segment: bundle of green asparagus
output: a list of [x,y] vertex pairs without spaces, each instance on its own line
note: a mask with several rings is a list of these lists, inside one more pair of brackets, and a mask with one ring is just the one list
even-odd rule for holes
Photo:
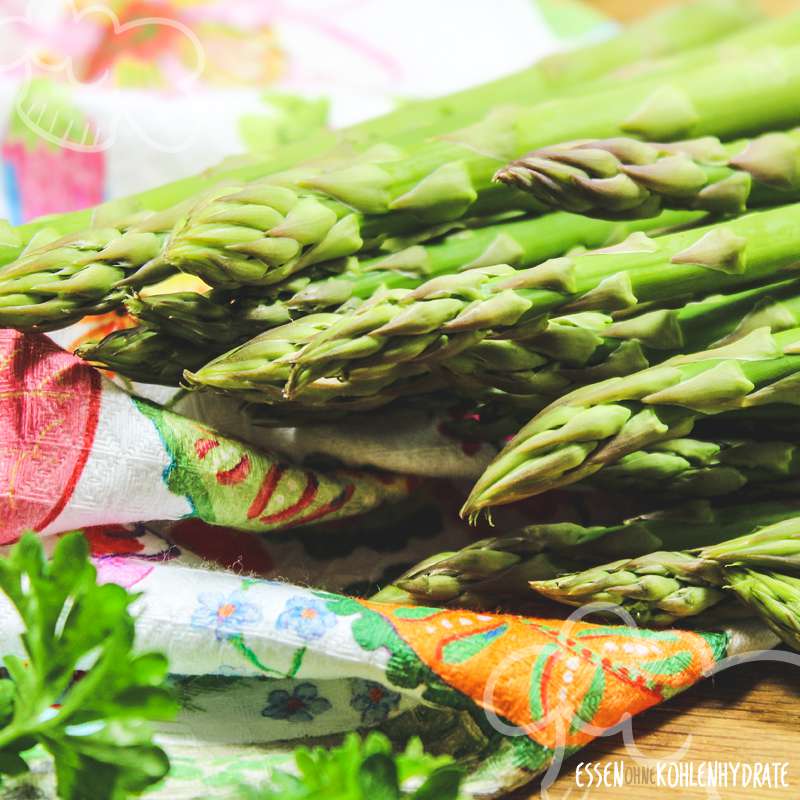
[[[160,343],[161,370],[158,382],[153,375],[150,382],[178,383],[185,368],[189,372],[264,331],[298,320],[306,315],[331,308],[353,307],[381,292],[413,288],[434,277],[503,261],[523,268],[578,247],[598,247],[618,242],[634,231],[659,232],[694,223],[702,216],[684,212],[667,212],[655,218],[624,224],[606,222],[561,212],[537,218],[523,218],[465,229],[429,244],[414,244],[389,254],[329,263],[316,280],[305,277],[247,292],[216,289],[206,294],[187,292],[128,297],[125,302],[127,309],[147,327],[147,337],[139,330],[117,335],[113,340],[85,348],[81,354],[90,361],[139,380],[128,370],[137,359],[144,365],[154,356],[156,344]],[[183,340],[196,346],[194,358],[186,361],[179,357],[180,344],[174,340]],[[236,370],[226,386],[212,381],[208,385],[229,390],[243,388]],[[203,385],[205,373],[189,376],[190,382]],[[138,348],[146,342],[149,351],[137,355]],[[230,355],[238,362],[240,353]],[[124,341],[124,355],[119,351]]]
[[763,326],[729,344],[699,352],[674,357],[658,366],[585,386],[558,399],[521,429],[492,463],[474,487],[462,511],[475,518],[482,510],[576,482],[654,443],[687,436],[698,418],[734,409],[755,407],[795,401],[800,371],[800,327],[773,334]]
[[[299,397],[305,384],[319,377],[337,377],[353,367],[385,362],[445,361],[488,335],[529,341],[543,332],[546,342],[552,332],[546,317],[556,310],[562,313],[636,311],[647,303],[664,303],[758,282],[771,282],[795,262],[800,244],[800,204],[794,204],[716,224],[653,238],[637,232],[617,246],[550,260],[530,269],[516,270],[503,264],[436,278],[411,291],[395,294],[349,312],[292,359],[294,365],[287,393]],[[643,334],[670,347],[684,347],[674,313],[646,317]],[[596,335],[590,338],[587,358],[601,342]],[[612,334],[625,335],[636,323],[612,329]]]
[[456,552],[439,553],[416,565],[372,597],[375,601],[443,605],[489,610],[510,601],[520,601],[530,596],[530,581],[549,581],[576,565],[597,565],[609,558],[638,558],[659,550],[673,550],[721,543],[745,531],[753,531],[797,516],[798,502],[788,500],[780,503],[766,502],[751,505],[713,506],[706,501],[693,501],[671,510],[654,512],[629,519],[620,524],[587,526],[571,523],[533,524],[507,535],[480,540]]
[[[593,91],[592,79],[604,79],[609,92],[615,84],[612,73],[643,58],[651,59],[635,82],[653,87],[672,74],[689,71],[710,57],[700,46],[723,39],[718,61],[726,64],[754,47],[778,47],[772,55],[792,74],[792,58],[779,47],[792,42],[787,27],[770,23],[748,27],[756,16],[748,3],[737,0],[705,0],[690,7],[671,11],[632,27],[611,40],[564,55],[547,58],[525,71],[448,97],[411,104],[395,112],[339,132],[326,131],[278,151],[272,157],[245,161],[159,188],[102,209],[93,219],[89,211],[38,220],[4,236],[2,262],[13,262],[0,271],[0,323],[24,329],[54,329],[122,303],[121,286],[151,283],[177,267],[235,288],[246,283],[271,284],[305,266],[361,249],[360,213],[371,211],[385,191],[381,185],[370,198],[370,187],[343,191],[360,195],[361,209],[351,209],[323,193],[306,192],[297,182],[327,181],[332,176],[383,176],[386,163],[410,176],[416,168],[425,174],[439,172],[406,202],[397,202],[408,190],[395,181],[396,218],[416,217],[399,207],[430,204],[425,195],[443,193],[450,182],[458,198],[442,202],[439,215],[451,220],[459,207],[474,206],[471,187],[463,187],[458,165],[451,167],[448,157],[470,151],[464,144],[423,143],[481,119],[493,106],[525,98],[532,104],[565,91]],[[524,195],[511,193],[516,200],[486,201],[484,207],[530,207]],[[490,171],[500,163],[486,156],[483,180],[491,196]],[[404,222],[378,223],[383,233],[408,229]],[[398,148],[416,148],[420,157],[399,158]],[[424,162],[425,148],[439,154],[438,161]],[[36,231],[45,231],[47,241],[29,241]],[[662,64],[657,57],[680,53]],[[490,120],[484,127],[494,131],[499,126]],[[766,111],[767,117],[778,113],[774,105]],[[455,139],[474,139],[467,131]],[[609,130],[598,126],[597,135],[605,135]],[[745,29],[728,40],[725,35]]]
[[[610,604],[611,608],[596,609],[601,614],[616,613],[615,606],[627,612],[638,622],[650,625],[667,625],[703,614],[714,607],[727,611],[736,607],[737,599],[758,616],[790,647],[800,650],[800,578],[795,574],[800,566],[800,517],[787,515],[784,520],[760,527],[739,537],[689,551],[658,551],[639,558],[621,560],[579,572],[531,582],[533,588],[550,599],[577,606],[593,603]],[[744,518],[742,529],[751,521]]]

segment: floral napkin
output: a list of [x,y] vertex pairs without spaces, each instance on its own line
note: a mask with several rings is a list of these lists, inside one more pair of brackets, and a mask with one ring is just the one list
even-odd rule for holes
[[[623,720],[684,690],[730,655],[775,644],[759,627],[709,632],[657,631],[526,616],[380,604],[325,589],[308,588],[260,576],[296,574],[301,565],[281,561],[281,550],[251,534],[240,535],[194,522],[169,526],[101,527],[86,530],[100,576],[142,593],[136,607],[138,647],[162,649],[169,657],[183,709],[177,719],[161,729],[160,738],[172,758],[173,770],[164,784],[152,792],[153,797],[236,797],[242,783],[267,782],[272,768],[290,768],[289,748],[296,741],[331,742],[336,735],[355,729],[379,728],[400,746],[410,735],[420,735],[431,750],[455,754],[469,771],[467,790],[476,797],[493,797],[540,774]],[[19,620],[4,599],[0,605],[3,652],[18,651]],[[45,788],[50,778],[43,764],[30,780]],[[336,583],[337,574],[315,584]]]
[[[731,652],[731,632],[651,631],[535,617],[377,604],[361,598],[405,565],[433,552],[465,544],[472,534],[453,520],[458,487],[446,484],[429,485],[427,501],[407,476],[344,468],[323,472],[295,465],[147,400],[126,393],[40,334],[0,331],[0,507],[3,542],[13,541],[25,527],[52,535],[76,527],[86,533],[101,578],[141,592],[137,610],[137,645],[167,653],[183,700],[182,716],[162,731],[166,748],[191,761],[191,748],[223,745],[232,761],[245,756],[234,748],[267,748],[289,740],[322,739],[356,729],[380,727],[398,743],[419,729],[450,731],[431,740],[430,746],[457,754],[470,770],[470,792],[489,797],[530,779],[620,721],[685,689]],[[160,791],[163,797],[194,796],[235,795],[243,774],[220,763],[225,780],[209,771],[209,761],[194,758],[205,767],[188,777],[178,769]],[[3,598],[0,607],[3,653],[18,650],[19,620]],[[736,648],[773,644],[739,636]],[[122,525],[159,516],[175,522]],[[274,760],[264,760],[259,779],[266,779]],[[468,726],[469,742],[452,739]]]

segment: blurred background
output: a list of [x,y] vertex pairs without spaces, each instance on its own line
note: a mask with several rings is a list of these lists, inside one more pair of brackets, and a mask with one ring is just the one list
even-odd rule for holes
[[[620,20],[629,20],[674,3],[673,0],[587,0],[588,3],[606,14]],[[783,13],[797,9],[800,5],[797,0],[761,0],[762,6],[771,13]]]

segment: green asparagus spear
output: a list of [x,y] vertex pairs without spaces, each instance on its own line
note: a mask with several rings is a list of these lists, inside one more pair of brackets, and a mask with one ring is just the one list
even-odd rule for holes
[[[252,390],[261,388],[280,399],[282,392],[282,384],[288,376],[290,367],[279,360],[284,356],[296,352],[298,348],[329,326],[338,317],[331,313],[312,314],[260,334],[244,344],[230,351],[220,358],[210,361],[196,374],[189,369],[184,377],[190,385],[203,385],[225,390],[233,389]],[[230,380],[230,372],[235,368],[236,382]]]
[[747,606],[753,609],[770,628],[784,643],[795,650],[800,650],[800,579],[796,576],[742,568],[730,568],[725,570],[727,585]]
[[199,366],[205,361],[205,354],[180,339],[169,337],[157,331],[139,327],[112,332],[99,342],[85,344],[76,350],[76,355],[93,365],[116,372],[134,381],[156,384],[179,385],[183,370]]
[[627,611],[639,625],[668,626],[683,618],[696,616],[727,598],[720,587],[724,582],[722,571],[718,565],[681,552],[654,552],[637,559],[625,559],[583,571],[543,581],[535,581],[530,584],[536,591],[556,601],[575,606],[581,606],[592,602],[613,604]]
[[[296,424],[334,420],[344,415],[385,407],[409,395],[422,406],[442,406],[449,398],[439,394],[442,383],[422,369],[415,370],[399,365],[364,375],[356,371],[348,382],[320,380],[314,385],[302,404],[287,402],[282,398],[282,387],[286,372],[276,372],[272,379],[264,372],[242,381],[235,396],[242,402],[268,404],[272,407],[259,413],[259,421],[264,424]],[[177,386],[187,365],[202,365],[208,357],[207,350],[197,348],[184,341],[144,327],[116,331],[98,343],[84,345],[77,351],[79,356],[96,366],[114,371],[136,381]],[[325,315],[310,316],[262,335],[251,344],[262,352],[266,349],[278,353],[293,346],[292,338],[325,323]],[[242,362],[246,363],[246,352],[242,352]]]
[[618,243],[635,231],[647,231],[654,234],[672,228],[697,224],[702,216],[670,213],[659,216],[648,226],[602,222],[577,215],[556,213],[534,218],[523,217],[459,231],[427,244],[416,244],[391,253],[358,260],[351,259],[342,273],[313,281],[302,277],[288,283],[290,291],[296,288],[287,298],[286,306],[299,311],[320,310],[352,300],[365,300],[381,289],[411,289],[434,277],[500,263],[510,264],[519,268],[533,265],[576,248],[592,248]]
[[509,535],[480,540],[458,551],[431,556],[409,570],[371,598],[376,601],[442,605],[488,610],[508,600],[520,600],[528,595],[530,581],[550,580],[569,569],[569,563],[597,564],[608,558],[636,558],[657,550],[703,546],[721,542],[749,527],[755,529],[797,514],[797,503],[765,503],[746,506],[714,507],[702,500],[668,511],[658,512],[630,519],[618,525],[588,527],[566,522],[529,526]]
[[731,565],[770,569],[787,572],[800,570],[800,518],[793,517],[739,537],[702,548],[701,557],[711,559],[727,566]]
[[751,140],[742,140],[724,145],[715,137],[666,144],[641,142],[626,138],[584,141],[546,147],[515,160],[495,174],[496,180],[528,192],[548,207],[611,219],[629,219],[659,213],[662,208],[700,209],[720,214],[740,214],[749,209],[800,200],[800,128],[789,132],[767,133]]
[[800,48],[771,48],[741,62],[652,78],[574,99],[567,98],[520,109],[502,109],[476,126],[398,153],[383,160],[366,161],[301,179],[297,185],[278,186],[261,182],[214,192],[200,202],[172,232],[164,257],[174,267],[198,276],[213,286],[271,285],[320,262],[355,254],[390,236],[464,218],[533,207],[526,195],[490,180],[502,162],[518,152],[570,138],[632,134],[646,137],[672,139],[713,133],[723,136],[800,122],[800,106],[792,97],[800,88]]
[[613,378],[576,390],[553,403],[523,428],[489,466],[471,491],[461,513],[473,519],[484,509],[574,483],[657,441],[687,436],[697,418],[730,409],[796,401],[796,389],[800,367],[800,327],[772,335],[766,326],[720,348],[675,357],[658,366],[620,378]]
[[615,491],[629,490],[660,495],[671,494],[681,497],[714,497],[734,493],[747,488],[790,496],[796,492],[800,473],[800,448],[791,442],[781,441],[725,440],[721,441],[680,438],[655,443],[642,450],[627,455],[587,480],[589,486]]
[[[546,313],[559,309],[562,313],[616,311],[652,301],[670,301],[675,298],[736,287],[771,278],[795,262],[800,242],[800,203],[714,225],[651,239],[642,233],[634,233],[621,245],[545,262],[531,269],[517,270],[501,265],[436,278],[405,294],[396,293],[382,301],[350,312],[294,357],[295,366],[286,391],[295,396],[309,379],[346,373],[353,365],[419,360],[444,362],[494,331],[500,337],[529,340],[543,332],[546,340],[554,332],[546,323]],[[558,330],[562,341],[578,338],[583,354],[590,356],[603,339],[573,321]],[[654,338],[669,334],[676,326],[670,314],[648,318],[653,333],[664,323]],[[625,322],[615,331],[625,333]],[[672,331],[671,344],[680,332]]]
[[119,219],[113,226],[99,226],[53,240],[50,231],[44,230],[34,237],[18,259],[0,269],[0,326],[46,331],[63,327],[88,314],[102,313],[120,305],[127,294],[123,284],[131,269],[148,276],[147,281],[156,282],[173,273],[173,269],[160,257],[167,232],[185,210],[178,205],[161,212],[140,211]]
[[564,558],[559,558],[529,547],[523,531],[521,535],[482,540],[459,551],[438,554],[421,562],[370,599],[379,602],[397,602],[479,609],[491,609],[508,600],[524,598],[530,595],[530,581],[550,578],[561,573],[576,569],[578,565]]
[[[295,351],[299,343],[306,340],[328,324],[332,315],[320,313],[311,315],[266,332],[225,355],[224,362],[218,366],[218,360],[213,360],[201,368],[202,383],[194,373],[186,371],[183,378],[191,386],[202,385],[228,391],[234,389],[237,397],[251,402],[282,406],[287,415],[293,408],[314,407],[336,408],[355,411],[379,407],[407,394],[425,394],[442,388],[442,382],[420,366],[397,364],[369,370],[354,370],[346,381],[323,379],[314,383],[308,396],[303,398],[302,404],[285,402],[282,390],[289,369],[288,365],[280,363],[281,354]],[[230,380],[228,369],[233,361],[238,365],[236,384]]]
[[257,297],[239,296],[223,290],[212,290],[208,295],[195,292],[180,292],[131,297],[124,302],[130,313],[148,326],[168,336],[178,338],[202,348],[208,360],[218,355],[231,345],[243,342],[270,328],[277,327],[291,321],[291,317],[286,308],[276,303],[260,301]]
[[[800,586],[800,579],[789,576],[800,567],[800,518],[789,513],[784,519],[761,526],[742,536],[687,552],[654,552],[639,559],[623,560],[553,579],[531,582],[534,589],[552,599],[571,605],[581,605],[591,602],[608,602],[626,608],[640,624],[669,625],[679,619],[694,616],[719,603],[730,604],[731,589],[764,619],[789,646],[798,647],[800,630],[796,589]],[[745,507],[741,527],[752,524]],[[769,572],[780,568],[781,573]]]
[[732,540],[703,548],[700,552],[701,558],[708,558],[724,565],[725,588],[733,591],[749,607],[790,647],[800,650],[800,579],[797,575],[800,564],[800,519],[795,516]]

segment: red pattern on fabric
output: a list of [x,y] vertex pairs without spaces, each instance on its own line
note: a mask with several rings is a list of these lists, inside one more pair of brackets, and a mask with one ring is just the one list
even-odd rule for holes
[[251,463],[249,458],[245,453],[234,467],[228,470],[221,470],[216,473],[216,480],[221,485],[228,486],[240,483],[248,478],[251,468]]
[[307,482],[303,492],[297,502],[289,506],[274,514],[262,516],[260,519],[263,523],[268,524],[289,520],[312,503],[316,497],[318,492],[318,481],[316,477],[313,473],[307,473]]
[[121,525],[103,525],[84,528],[83,532],[89,543],[91,555],[95,557],[110,555],[132,554],[141,552],[144,548],[142,542],[127,528]]
[[278,464],[274,464],[267,473],[257,494],[248,510],[247,515],[247,519],[253,519],[257,517],[263,512],[272,496],[284,472],[284,467]]
[[339,510],[354,496],[355,488],[353,484],[348,484],[342,492],[338,496],[328,503],[322,506],[310,514],[292,521],[284,527],[288,528],[300,526],[320,519],[329,514]]
[[63,510],[73,493],[90,453],[98,422],[101,392],[100,374],[40,334],[23,334],[10,330],[0,330],[0,519],[4,524],[0,536],[0,543],[12,542],[26,529],[41,530],[48,526]]
[[185,519],[172,526],[169,536],[178,545],[192,552],[199,557],[213,561],[228,569],[235,568],[265,576],[274,570],[274,561],[262,539],[252,533],[211,525],[196,519]]
[[206,438],[202,438],[195,441],[194,446],[195,452],[199,460],[203,460],[207,456],[210,451],[219,446],[219,442],[215,440]]

